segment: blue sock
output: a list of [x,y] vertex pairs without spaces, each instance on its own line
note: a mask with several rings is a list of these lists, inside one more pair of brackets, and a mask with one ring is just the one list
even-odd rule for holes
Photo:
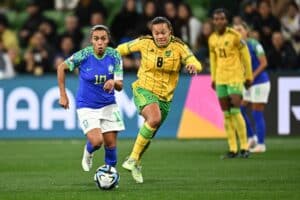
[[99,149],[100,149],[101,146],[97,146],[95,147],[91,144],[89,140],[87,140],[86,147],[87,150],[90,154]]
[[249,138],[254,136],[254,133],[251,125],[250,120],[247,114],[247,111],[245,106],[241,106],[240,109],[241,107],[241,111],[246,124],[247,132],[247,137]]
[[108,165],[112,166],[116,166],[117,162],[117,149],[116,147],[108,148],[110,147],[105,147],[105,163]]
[[265,132],[266,131],[265,122],[264,116],[262,111],[254,111],[256,110],[252,111],[252,115],[255,121],[255,125],[258,139],[258,144],[264,144]]

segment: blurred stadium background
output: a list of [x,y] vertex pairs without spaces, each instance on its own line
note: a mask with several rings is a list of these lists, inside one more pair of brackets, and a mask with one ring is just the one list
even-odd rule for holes
[[[58,91],[55,73],[56,66],[75,51],[88,44],[89,28],[96,23],[103,23],[111,28],[115,45],[148,32],[146,24],[151,18],[143,14],[143,7],[150,1],[92,0],[62,0],[50,1],[18,0],[0,0],[0,195],[0,199],[126,199],[284,199],[299,199],[300,173],[300,73],[299,52],[300,24],[299,1],[225,0],[196,0],[152,1],[156,7],[156,15],[167,15],[173,23],[176,35],[184,40],[193,50],[199,60],[204,64],[205,70],[199,76],[189,77],[183,70],[175,95],[170,114],[145,158],[145,185],[135,185],[128,174],[120,168],[121,179],[120,188],[112,192],[99,192],[92,181],[92,173],[81,173],[80,162],[84,138],[77,122],[74,101],[77,83],[76,74],[68,74],[67,86],[72,106],[67,112],[58,107]],[[268,70],[271,80],[271,90],[270,101],[266,108],[267,138],[267,153],[259,155],[253,155],[247,160],[239,159],[227,161],[218,159],[227,149],[221,111],[210,85],[207,39],[211,31],[210,11],[217,7],[227,7],[232,15],[232,20],[246,20],[252,27],[252,34],[263,43],[269,62]],[[139,54],[124,58],[125,86],[123,91],[117,94],[117,101],[121,108],[127,129],[120,134],[119,149],[119,163],[126,155],[130,149],[139,126],[142,120],[138,115],[134,106],[130,86],[131,82],[135,80],[139,62]],[[127,12],[123,8],[129,1],[134,3],[133,12]],[[94,169],[103,162],[100,151],[96,157]],[[187,3],[192,12],[186,17],[184,8],[181,3]],[[266,27],[272,31],[266,36],[261,30]],[[30,16],[36,7],[42,11]],[[192,20],[198,25],[189,26]],[[187,33],[198,33],[193,35]]]

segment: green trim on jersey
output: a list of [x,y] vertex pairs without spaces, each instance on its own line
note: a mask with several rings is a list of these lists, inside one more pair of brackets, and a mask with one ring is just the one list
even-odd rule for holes
[[254,47],[254,49],[255,53],[257,57],[265,56],[265,52],[261,44],[256,40],[252,38],[250,38],[246,40]]
[[218,97],[221,98],[229,96],[233,94],[243,95],[242,94],[242,92],[244,88],[244,85],[241,83],[234,83],[230,84],[217,84],[216,87],[216,92]]
[[123,71],[122,60],[121,56],[118,51],[113,48],[109,47],[107,47],[105,53],[105,55],[108,55],[113,57],[116,63],[115,62],[114,72],[114,76],[119,76],[117,77],[122,76],[123,78]]
[[70,71],[73,71],[76,67],[80,66],[81,62],[87,57],[91,54],[93,54],[93,47],[91,46],[89,46],[75,53],[70,57],[68,59],[67,58],[65,62],[69,68]]

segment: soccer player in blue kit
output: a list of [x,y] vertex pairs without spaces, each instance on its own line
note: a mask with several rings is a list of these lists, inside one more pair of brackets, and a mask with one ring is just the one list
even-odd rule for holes
[[79,86],[76,98],[76,107],[80,125],[87,138],[87,142],[85,146],[82,161],[82,167],[84,171],[89,171],[92,166],[92,159],[95,151],[99,149],[104,143],[105,155],[105,165],[115,166],[117,162],[117,135],[118,131],[124,130],[124,124],[118,107],[115,99],[114,90],[120,91],[123,87],[123,73],[121,57],[117,51],[108,46],[110,39],[110,31],[105,25],[97,25],[91,28],[91,40],[92,46],[89,46],[75,53],[58,66],[57,73],[58,82],[60,94],[59,104],[65,109],[69,109],[69,102],[65,87],[65,70],[69,69],[71,72],[75,68],[79,68]]
[[[247,44],[251,57],[252,68],[253,74],[253,82],[251,86],[248,90],[243,90],[243,100],[241,108],[242,113],[246,123],[248,139],[248,143],[251,153],[262,153],[266,151],[265,138],[266,127],[263,113],[266,104],[267,104],[271,86],[270,82],[269,77],[266,71],[267,63],[266,55],[262,46],[258,41],[252,38],[248,37],[249,33],[249,29],[247,24],[244,21],[243,23],[234,25],[234,29],[238,31],[242,36],[243,39],[246,40]],[[250,120],[247,114],[246,106],[249,104],[251,104],[252,116],[254,120],[255,129],[253,130],[251,125]],[[257,142],[255,136],[257,136]]]

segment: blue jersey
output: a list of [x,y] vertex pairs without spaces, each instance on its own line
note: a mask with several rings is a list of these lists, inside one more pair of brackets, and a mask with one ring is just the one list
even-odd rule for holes
[[[264,50],[262,46],[257,40],[253,39],[248,39],[247,41],[247,45],[250,52],[251,59],[252,65],[252,71],[255,71],[258,67],[260,64],[259,57],[265,55],[265,54]],[[253,81],[253,85],[267,82],[269,81],[269,77],[266,71],[264,69]]]
[[116,103],[115,99],[114,92],[109,93],[103,89],[104,83],[110,79],[119,80],[123,80],[123,73],[121,57],[119,53],[111,47],[107,47],[104,54],[101,58],[94,54],[93,46],[89,46],[75,53],[65,61],[71,72],[77,67],[79,68],[79,87],[77,92],[76,101],[76,108],[101,108],[108,105]]

